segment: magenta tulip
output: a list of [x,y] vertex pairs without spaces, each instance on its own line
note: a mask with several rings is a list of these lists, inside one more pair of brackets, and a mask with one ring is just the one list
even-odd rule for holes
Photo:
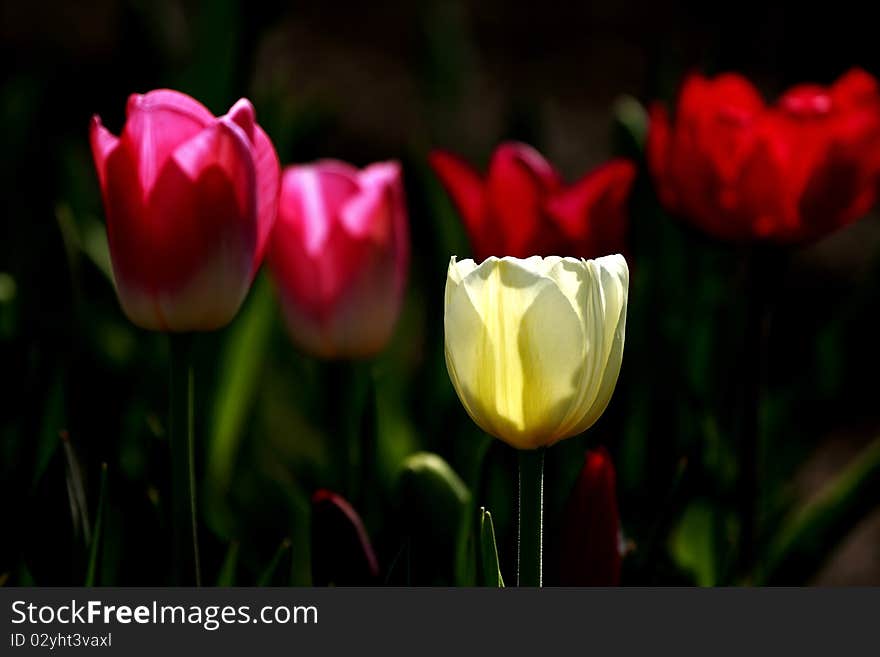
[[269,253],[269,266],[279,289],[288,328],[295,342],[306,352],[322,358],[354,358],[370,356],[382,350],[390,338],[400,311],[409,259],[408,226],[400,168],[396,162],[376,163],[360,171],[343,162],[321,161],[310,165],[290,166],[283,173],[279,218],[273,231]]
[[133,323],[145,329],[179,332],[218,329],[232,320],[244,300],[263,256],[277,211],[281,165],[268,135],[256,124],[254,108],[246,98],[238,101],[226,115],[218,118],[192,97],[172,90],[155,90],[143,95],[133,94],[128,100],[125,126],[118,138],[105,129],[97,115],[91,121],[90,138],[107,217],[108,240],[117,292],[124,312]]

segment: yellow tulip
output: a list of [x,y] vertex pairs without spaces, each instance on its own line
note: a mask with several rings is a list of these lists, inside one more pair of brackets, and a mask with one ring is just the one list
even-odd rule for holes
[[485,431],[519,449],[537,449],[581,433],[593,425],[605,410],[618,379],[624,344],[629,273],[625,259],[620,254],[589,260],[556,257],[488,258],[479,265],[469,259],[459,262],[453,256],[448,270],[445,299],[445,344],[447,368],[454,387],[470,417]]

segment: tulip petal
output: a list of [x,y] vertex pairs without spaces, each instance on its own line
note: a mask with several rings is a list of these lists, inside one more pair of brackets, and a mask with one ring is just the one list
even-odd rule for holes
[[747,78],[735,73],[725,73],[710,80],[698,74],[692,74],[685,80],[680,93],[677,119],[709,118],[720,113],[725,114],[732,119],[748,117],[764,109],[765,104],[760,94]]
[[392,214],[391,249],[396,267],[396,277],[395,292],[402,297],[408,273],[410,256],[410,244],[409,227],[401,166],[397,160],[372,164],[363,170],[359,175],[359,182],[364,186],[380,185],[386,188],[388,193],[387,199],[390,204]]
[[96,115],[92,117],[90,125],[90,143],[95,164],[98,175],[100,186],[103,192],[106,186],[106,162],[109,155],[118,145],[119,139],[103,126],[99,117]]
[[245,98],[241,98],[230,108],[225,117],[240,127],[244,132],[249,142],[254,143],[255,121],[255,110],[251,102]]
[[392,187],[399,179],[399,169],[396,165],[383,163],[357,174],[359,193],[348,199],[340,209],[341,224],[349,234],[357,239],[368,239],[380,244],[389,244],[396,218],[391,213],[393,206],[390,198]]
[[490,163],[487,179],[487,202],[492,216],[503,220],[504,225],[487,225],[484,230],[497,231],[504,236],[504,252],[493,255],[507,255],[524,258],[541,251],[538,241],[543,239],[542,215],[545,198],[559,188],[561,181],[552,166],[534,149],[524,144],[506,142],[497,148]]
[[161,173],[149,198],[148,252],[152,251],[155,300],[166,325],[176,330],[211,330],[227,324],[236,313],[250,286],[257,230],[256,215],[255,171],[249,143],[241,128],[222,118],[176,149]]
[[587,365],[578,400],[578,405],[581,415],[573,417],[574,423],[559,430],[560,438],[579,434],[585,431],[599,419],[610,401],[619,376],[624,346],[629,278],[629,272],[625,259],[620,255],[612,255],[585,262],[591,273],[592,284],[587,295],[577,297],[584,304],[581,310],[585,323],[584,333],[587,337]]
[[433,150],[429,156],[429,163],[460,213],[477,255],[481,259],[486,256],[482,252],[485,225],[484,216],[484,184],[479,174],[466,162],[454,154],[441,150]]
[[274,147],[268,136],[256,122],[255,111],[250,101],[242,97],[227,113],[227,118],[241,127],[252,146],[256,171],[257,191],[257,219],[258,223],[257,244],[254,256],[254,275],[262,262],[269,237],[277,214],[279,198],[281,173],[280,162]]
[[257,189],[257,219],[258,223],[257,242],[254,257],[254,273],[258,269],[264,258],[272,230],[278,214],[281,183],[281,165],[276,151],[270,139],[260,126],[255,126],[253,144]]
[[140,186],[145,196],[149,194],[168,159],[179,145],[190,139],[215,120],[210,111],[193,98],[173,90],[155,90],[143,95],[134,94],[129,97],[126,111],[127,117],[122,138],[127,140],[135,156],[134,160],[138,166]]
[[118,147],[109,152],[105,164],[105,176],[106,184],[103,191],[105,205],[108,239],[114,277],[121,306],[125,314],[135,325],[152,330],[167,330],[167,325],[155,301],[153,292],[156,287],[155,276],[156,271],[155,258],[161,252],[151,246],[156,242],[151,235],[149,216],[140,188],[137,166],[133,154],[125,140],[120,139]]
[[798,222],[795,203],[797,194],[793,191],[803,184],[795,174],[795,170],[803,171],[803,167],[797,167],[791,162],[798,156],[796,142],[797,135],[784,132],[784,126],[762,130],[752,151],[744,163],[736,184],[738,190],[737,203],[727,217],[727,222],[717,224],[715,234],[729,240],[768,239],[780,239],[797,230]]
[[[461,345],[461,349],[452,349],[451,336],[458,334],[472,336],[481,334],[483,329],[482,321],[462,286],[462,280],[478,266],[473,259],[457,260],[456,256],[451,256],[445,290],[444,316],[445,354],[447,369],[454,387],[457,391],[464,407],[476,424],[492,435],[497,435],[488,416],[477,399],[468,394],[457,372],[460,367],[463,373],[469,375],[476,371],[479,366],[476,361],[479,356],[473,348],[475,344]],[[457,330],[450,334],[450,319],[453,315]],[[455,359],[451,358],[454,352]]]
[[802,220],[799,227],[803,239],[811,239],[857,220],[866,214],[875,203],[877,196],[877,168],[870,166],[872,153],[880,152],[880,125],[873,135],[865,135],[857,142],[836,141],[829,145],[820,163],[813,169],[800,198],[798,207]]
[[829,91],[835,108],[848,110],[862,106],[866,103],[876,103],[880,92],[880,87],[874,77],[862,69],[854,68],[843,75],[833,84]]
[[566,238],[572,243],[573,251],[585,257],[614,252],[623,244],[627,223],[626,203],[637,170],[631,161],[623,159],[614,159],[587,174],[576,183],[554,195],[546,204],[547,214],[557,222]]
[[[587,327],[590,320],[588,312],[595,289],[593,270],[582,259],[553,257],[543,259],[544,273],[553,279],[571,303],[582,326]],[[557,431],[559,438],[568,436],[572,425],[576,424],[581,417],[590,391],[589,386],[590,377],[595,375],[595,358],[591,366],[584,366],[576,385],[577,393],[574,397]],[[585,332],[584,353],[586,362],[596,353],[595,339]]]
[[282,220],[291,224],[302,237],[307,252],[315,257],[321,252],[328,238],[334,222],[334,214],[346,201],[357,193],[358,189],[355,170],[350,170],[343,163],[323,162],[312,166],[295,166],[287,168],[283,174],[281,196]]

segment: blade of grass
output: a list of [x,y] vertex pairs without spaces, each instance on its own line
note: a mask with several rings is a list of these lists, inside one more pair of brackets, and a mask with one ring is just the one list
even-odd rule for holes
[[63,376],[58,371],[49,390],[44,408],[43,421],[37,444],[35,460],[35,467],[31,484],[33,488],[39,483],[59,445],[59,433],[63,428],[65,420]]
[[284,557],[291,547],[291,539],[285,538],[280,545],[272,559],[257,581],[257,586],[269,586],[272,582],[276,573],[277,572]]
[[480,528],[481,585],[490,587],[501,588],[505,587],[500,567],[493,522],[491,514],[485,507],[481,507]]
[[240,545],[239,541],[233,540],[229,545],[228,549],[216,581],[216,587],[229,587],[235,585]]
[[462,526],[458,534],[455,560],[455,582],[457,586],[473,586],[476,582],[476,570],[474,566],[477,557],[475,549],[475,536],[479,529],[476,524],[477,512],[477,496],[482,489],[481,482],[485,477],[489,450],[491,443],[489,439],[484,439],[479,449],[474,466],[474,473],[472,477],[472,489],[475,493],[469,496],[466,512],[462,516]]
[[90,587],[96,585],[97,564],[100,547],[104,512],[104,508],[106,503],[106,492],[108,473],[108,468],[107,463],[101,463],[101,474],[100,489],[94,530],[89,550],[89,559],[87,572],[84,586]]
[[89,545],[91,541],[91,531],[85,492],[84,480],[78,459],[69,438],[67,431],[61,431],[60,435],[62,442],[66,465],[66,482],[75,536],[81,536],[85,545]]

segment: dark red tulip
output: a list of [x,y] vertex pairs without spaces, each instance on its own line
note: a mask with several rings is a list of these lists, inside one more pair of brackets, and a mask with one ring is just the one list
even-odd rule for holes
[[620,582],[621,560],[620,526],[616,490],[616,474],[611,458],[604,446],[587,451],[584,465],[569,498],[564,512],[560,534],[560,584],[564,586],[617,586]]
[[856,68],[828,87],[801,85],[788,90],[775,104],[767,105],[750,82],[738,74],[726,74],[710,79],[696,74],[685,79],[673,119],[659,103],[652,107],[646,154],[663,204],[712,236],[725,240],[794,243],[817,239],[863,216],[875,202],[880,164],[880,93],[876,79]]
[[573,184],[567,186],[553,167],[533,147],[509,141],[500,145],[494,152],[485,178],[462,159],[446,151],[436,150],[430,154],[430,163],[461,215],[476,258],[480,260],[492,255],[524,258],[534,255],[554,255],[592,258],[623,251],[627,222],[626,204],[635,173],[635,165],[624,159],[612,160],[592,171]]
[[312,496],[312,525],[311,540],[313,584],[318,586],[337,585],[359,585],[376,584],[379,570],[377,559],[362,520],[350,503],[338,494],[321,489]]

